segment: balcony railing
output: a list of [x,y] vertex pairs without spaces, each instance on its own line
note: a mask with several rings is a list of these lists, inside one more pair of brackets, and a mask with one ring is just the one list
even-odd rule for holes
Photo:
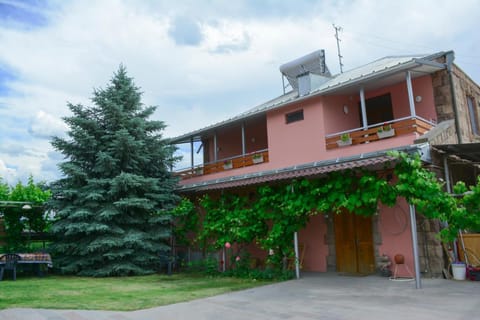
[[[435,124],[419,117],[407,117],[405,118],[397,119],[384,123],[380,123],[368,126],[367,128],[358,128],[337,133],[327,135],[325,140],[327,149],[333,149],[344,146],[370,143],[381,139],[399,136],[414,133],[421,135],[425,133],[435,126]],[[393,130],[384,130],[390,128]]]
[[180,176],[182,180],[188,179],[193,177],[226,171],[234,169],[246,167],[270,161],[269,159],[268,149],[265,149],[247,154],[233,157],[226,158],[215,162],[208,163],[190,168],[178,171],[174,173],[176,176]]

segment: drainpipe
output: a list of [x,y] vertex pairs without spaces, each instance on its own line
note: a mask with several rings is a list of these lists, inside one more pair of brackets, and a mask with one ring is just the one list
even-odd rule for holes
[[367,116],[366,112],[365,97],[364,90],[363,86],[360,90],[360,97],[361,109],[363,125],[364,130],[366,130],[368,129]]
[[450,85],[450,91],[452,98],[452,106],[454,114],[455,126],[456,131],[458,143],[461,144],[463,143],[460,129],[458,111],[457,101],[455,92],[453,76],[452,67],[453,62],[454,58],[454,52],[450,52],[446,54],[446,64]]

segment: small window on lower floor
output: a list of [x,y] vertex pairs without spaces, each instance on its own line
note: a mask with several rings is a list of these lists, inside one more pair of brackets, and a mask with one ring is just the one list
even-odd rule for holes
[[285,116],[286,120],[286,124],[288,124],[290,123],[304,120],[303,108],[302,110],[298,110],[287,114]]

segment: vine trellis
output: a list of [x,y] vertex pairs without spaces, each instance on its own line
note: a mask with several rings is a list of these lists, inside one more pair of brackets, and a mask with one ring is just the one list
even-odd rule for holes
[[[326,177],[318,179],[303,179],[293,180],[286,184],[271,186],[267,185],[258,187],[255,197],[225,192],[216,198],[206,195],[198,199],[198,205],[204,213],[202,224],[196,223],[196,227],[189,225],[196,234],[196,241],[213,249],[219,249],[227,242],[237,244],[237,249],[251,243],[256,243],[262,248],[271,252],[270,262],[280,267],[283,257],[293,255],[292,241],[293,233],[305,227],[310,216],[323,213],[340,213],[342,208],[360,215],[370,216],[376,214],[379,202],[391,207],[395,205],[398,197],[404,197],[408,203],[416,206],[418,212],[430,219],[437,219],[448,222],[448,227],[441,231],[440,236],[445,242],[455,238],[459,229],[472,228],[480,230],[480,181],[463,198],[456,198],[444,191],[443,183],[433,173],[424,168],[418,154],[411,155],[394,151],[389,154],[395,161],[393,172],[395,179],[378,172],[363,170],[348,170],[330,173]],[[183,207],[189,211],[178,209],[176,215],[190,221],[193,216],[197,217],[198,213],[190,199],[184,199]],[[466,193],[467,187],[462,183],[458,183],[454,188],[455,192]]]

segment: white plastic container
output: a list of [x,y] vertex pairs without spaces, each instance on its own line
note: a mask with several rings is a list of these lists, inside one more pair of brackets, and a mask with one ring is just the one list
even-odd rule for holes
[[453,279],[458,280],[465,280],[466,278],[466,267],[465,263],[461,262],[456,262],[451,264],[452,268]]

